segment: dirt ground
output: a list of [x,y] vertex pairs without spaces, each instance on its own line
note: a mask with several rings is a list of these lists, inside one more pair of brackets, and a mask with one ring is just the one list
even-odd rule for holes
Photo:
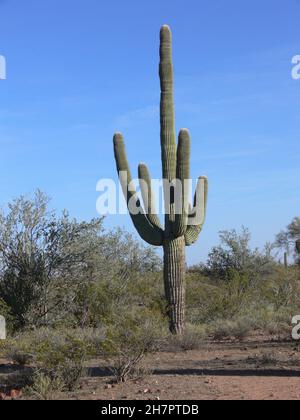
[[[300,345],[294,342],[283,342],[257,337],[242,343],[225,342],[221,343],[212,342],[204,344],[200,349],[183,352],[162,352],[150,357],[147,362],[153,373],[145,378],[127,382],[123,384],[115,384],[107,370],[99,367],[99,361],[93,361],[89,367],[91,376],[85,379],[80,390],[63,397],[67,399],[104,400],[234,400],[300,400]],[[4,360],[0,368],[0,374],[10,368]]]
[[148,360],[149,367],[153,370],[153,374],[145,379],[141,380],[131,381],[125,384],[114,384],[108,376],[101,376],[100,369],[92,369],[93,377],[87,380],[84,388],[79,393],[73,394],[72,398],[81,399],[112,400],[116,399],[133,400],[138,399],[151,400],[300,400],[300,347],[294,342],[280,342],[265,340],[260,337],[256,338],[244,343],[208,343],[198,350],[170,353],[159,353]]

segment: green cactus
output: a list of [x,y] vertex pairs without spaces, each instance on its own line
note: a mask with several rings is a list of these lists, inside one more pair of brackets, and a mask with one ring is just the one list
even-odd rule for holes
[[[194,200],[194,209],[188,204],[189,192],[188,183],[183,182],[190,179],[190,137],[188,129],[182,129],[179,134],[178,146],[176,142],[174,110],[172,48],[172,36],[169,26],[162,26],[160,34],[160,66],[159,70],[161,86],[160,121],[161,127],[161,150],[163,179],[167,181],[164,185],[165,209],[165,227],[163,228],[155,210],[155,200],[151,186],[151,178],[146,164],[139,164],[139,175],[141,191],[144,204],[144,209],[139,200],[135,189],[130,184],[132,179],[128,163],[122,134],[118,133],[114,134],[114,150],[118,173],[120,174],[120,181],[134,226],[142,238],[148,243],[155,246],[162,246],[164,250],[164,276],[165,290],[171,333],[180,334],[184,331],[185,317],[185,246],[191,245],[196,242],[201,231],[204,221],[196,225],[190,223],[189,218],[193,217],[198,206],[203,205],[205,215],[208,189],[208,182],[206,177],[199,178]],[[169,187],[174,184],[175,179],[182,181],[182,205],[181,212],[177,210]],[[200,192],[204,184],[204,195],[200,198]]]

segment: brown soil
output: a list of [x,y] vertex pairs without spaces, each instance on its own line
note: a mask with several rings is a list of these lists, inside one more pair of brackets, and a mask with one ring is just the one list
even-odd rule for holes
[[[148,376],[144,379],[129,381],[124,384],[115,384],[106,369],[98,368],[100,361],[94,361],[90,366],[91,377],[85,379],[80,390],[63,397],[70,399],[106,400],[237,400],[300,400],[300,346],[294,342],[277,342],[257,337],[243,343],[226,342],[222,343],[207,343],[197,350],[182,352],[162,352],[150,357],[148,361],[149,367],[153,370],[153,374]],[[4,363],[0,369],[0,373],[8,370],[8,365]]]
[[281,343],[269,341],[264,341],[261,337],[256,339],[240,344],[230,342],[224,343],[207,343],[198,350],[184,352],[160,353],[152,357],[148,361],[149,366],[153,369],[153,374],[142,380],[131,381],[124,384],[113,384],[110,378],[98,369],[92,369],[94,376],[87,381],[85,386],[79,394],[72,394],[73,398],[111,400],[118,399],[171,400],[300,400],[300,347],[294,343]]

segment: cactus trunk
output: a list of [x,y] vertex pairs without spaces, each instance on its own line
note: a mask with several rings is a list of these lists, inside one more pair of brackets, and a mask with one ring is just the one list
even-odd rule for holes
[[185,323],[185,241],[184,236],[176,239],[168,240],[164,241],[164,278],[165,292],[167,303],[167,310],[169,321],[169,325],[170,331],[174,334],[183,334]]

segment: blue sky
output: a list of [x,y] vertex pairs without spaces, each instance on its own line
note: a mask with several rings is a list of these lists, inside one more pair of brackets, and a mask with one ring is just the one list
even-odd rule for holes
[[[300,147],[299,132],[300,81],[291,79],[292,57],[300,53],[299,26],[300,0],[244,0],[154,0],[150,2],[133,0],[114,0],[107,2],[96,0],[0,0],[0,53],[7,59],[7,80],[0,82],[0,203],[5,203],[21,193],[30,193],[38,187],[53,197],[53,207],[59,210],[67,208],[72,215],[81,219],[96,216],[96,183],[101,178],[116,178],[112,147],[113,131],[122,131],[125,136],[133,174],[141,160],[149,164],[153,177],[160,178],[158,46],[159,27],[167,22],[172,28],[174,44],[176,128],[189,127],[192,137],[192,177],[204,174],[211,179],[207,221],[199,243],[188,250],[188,261],[192,263],[204,259],[209,249],[218,242],[218,230],[240,227],[243,223],[253,232],[253,246],[261,246],[299,214]],[[129,216],[109,216],[105,222],[108,227],[119,225],[133,231]]]

